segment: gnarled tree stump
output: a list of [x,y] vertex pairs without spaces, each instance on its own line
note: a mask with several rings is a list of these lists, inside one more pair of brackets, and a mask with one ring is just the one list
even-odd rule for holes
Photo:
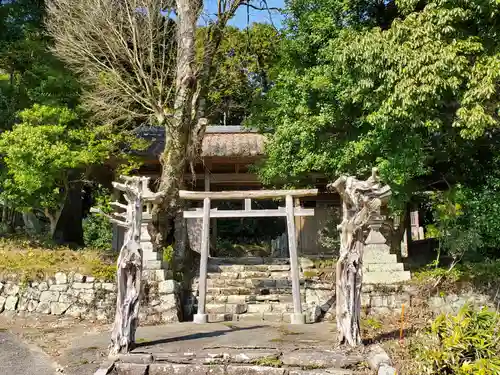
[[361,302],[361,291],[363,276],[364,231],[367,227],[369,220],[380,217],[380,208],[382,204],[386,203],[391,194],[389,186],[381,186],[379,181],[378,172],[374,167],[371,177],[365,181],[358,180],[354,177],[342,176],[329,186],[338,191],[342,199],[343,213],[342,223],[337,227],[341,232],[340,256],[336,266],[336,318],[339,343],[354,346],[361,344],[360,324]]
[[140,239],[143,207],[146,202],[154,203],[161,194],[152,193],[148,188],[149,178],[139,177],[122,177],[123,183],[113,182],[113,186],[122,192],[126,201],[127,205],[116,202],[111,203],[115,207],[126,210],[122,213],[104,214],[113,223],[126,228],[124,243],[120,251],[117,263],[117,299],[115,319],[111,337],[110,351],[109,355],[112,357],[122,353],[127,353],[134,347],[136,329],[138,325],[139,305],[141,296],[142,254]]

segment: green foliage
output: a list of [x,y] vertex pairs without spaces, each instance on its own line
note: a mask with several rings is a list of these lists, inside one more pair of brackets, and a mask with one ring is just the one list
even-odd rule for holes
[[[250,111],[252,103],[264,92],[268,90],[270,83],[269,71],[276,59],[280,39],[280,35],[271,25],[255,23],[243,30],[233,27],[227,27],[224,31],[224,36],[215,59],[215,67],[207,100],[208,112],[212,123],[221,124],[225,122],[229,125],[236,125],[241,124]],[[206,32],[206,28],[199,28],[197,41],[198,45],[197,51],[200,58],[202,55],[202,42]]]
[[163,253],[163,261],[170,266],[170,269],[173,269],[174,263],[174,255],[175,257],[174,249],[172,245],[167,246],[169,247],[164,248]]
[[102,216],[96,215],[91,215],[84,219],[83,224],[83,236],[85,245],[92,248],[103,250],[111,250],[113,236],[112,229],[112,225],[109,220]]
[[372,166],[378,166],[382,176],[392,186],[395,199],[400,202],[407,201],[410,194],[439,179],[467,184],[484,182],[484,177],[494,168],[493,157],[498,150],[495,130],[498,126],[498,69],[493,68],[500,63],[499,42],[497,37],[500,5],[492,0],[481,2],[468,1],[388,2],[381,6],[365,1],[345,3],[328,0],[294,0],[289,3],[289,20],[281,53],[281,62],[273,78],[274,84],[261,107],[257,107],[252,122],[269,134],[268,157],[261,173],[263,181],[278,185],[287,183],[304,184],[310,172],[322,172],[334,179],[341,173],[367,174]]
[[6,168],[5,178],[2,182],[2,199],[7,202],[14,202],[17,207],[27,210],[33,208],[41,210],[53,221],[57,222],[57,216],[61,209],[71,184],[85,177],[90,166],[101,162],[109,156],[115,144],[109,128],[103,126],[92,128],[80,125],[77,113],[64,107],[41,106],[36,104],[31,108],[20,112],[21,123],[14,126],[12,130],[3,132],[0,137],[0,152],[3,156],[3,162]]
[[459,184],[447,191],[434,193],[430,196],[429,205],[434,214],[434,225],[427,227],[427,236],[438,238],[441,250],[457,259],[463,256],[472,261],[479,261],[485,258],[495,258],[499,256],[498,250],[500,246],[500,206],[497,202],[500,198],[499,180],[496,174],[487,177],[487,182],[480,186],[469,187]]
[[427,333],[419,342],[415,348],[415,360],[420,374],[444,374],[465,375],[469,374],[480,375],[492,375],[500,373],[500,315],[485,308],[477,310],[466,304],[456,316],[442,314],[435,319]]
[[[113,236],[112,225],[107,218],[100,214],[91,214],[85,218],[83,222],[83,237],[85,245],[92,248],[108,251],[111,250]],[[106,213],[110,213],[112,209],[110,205],[111,200],[109,191],[101,186],[95,188],[93,193],[94,197],[93,207],[95,207]]]
[[500,260],[483,260],[480,262],[464,262],[456,264],[452,269],[448,268],[437,267],[434,263],[421,270],[412,273],[412,282],[421,285],[435,285],[438,280],[442,288],[451,287],[455,287],[461,284],[466,283],[480,289],[495,287],[500,279]]
[[9,129],[15,122],[18,111],[30,107],[35,103],[55,106],[59,105],[73,107],[77,104],[80,93],[80,86],[76,78],[67,71],[62,63],[55,58],[49,51],[49,40],[46,36],[42,22],[45,11],[45,1],[17,0],[16,1],[2,2],[0,7],[0,128]]

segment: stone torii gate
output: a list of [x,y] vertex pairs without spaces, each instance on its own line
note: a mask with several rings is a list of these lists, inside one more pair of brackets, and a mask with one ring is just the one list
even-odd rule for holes
[[[309,189],[307,190],[267,190],[245,191],[203,192],[181,190],[179,194],[181,199],[190,200],[203,200],[203,208],[192,211],[183,211],[184,218],[202,218],[201,255],[200,265],[198,310],[194,317],[194,322],[199,324],[207,323],[206,304],[207,282],[207,269],[209,253],[210,218],[215,218],[286,217],[291,268],[292,289],[294,312],[291,317],[291,324],[305,324],[305,316],[302,311],[300,292],[300,284],[296,234],[295,229],[295,216],[314,216],[314,209],[306,209],[299,207],[294,207],[293,199],[308,196],[314,196],[318,194],[318,189]],[[285,198],[286,205],[277,209],[262,209],[258,210],[252,209],[251,204],[252,199],[276,199]],[[243,210],[225,210],[211,209],[211,200],[244,200],[245,205]]]

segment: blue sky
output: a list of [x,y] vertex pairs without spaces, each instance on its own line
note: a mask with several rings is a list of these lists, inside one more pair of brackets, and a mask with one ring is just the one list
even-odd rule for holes
[[[271,16],[267,10],[257,10],[249,8],[250,23],[257,22],[270,23],[270,17],[273,23],[278,29],[281,25],[284,17],[279,12],[271,11]],[[235,16],[230,23],[232,25],[241,28],[245,28],[247,25],[247,7],[242,5],[238,10]],[[217,8],[217,0],[205,0],[205,12],[213,18]],[[284,8],[284,0],[268,0],[267,3],[269,7]],[[252,3],[256,6],[261,6],[259,0],[253,0]]]

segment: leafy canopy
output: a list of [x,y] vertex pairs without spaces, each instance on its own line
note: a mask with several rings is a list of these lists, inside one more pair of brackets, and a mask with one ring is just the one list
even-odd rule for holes
[[367,1],[340,2],[329,0],[292,0],[289,4],[289,19],[282,51],[282,61],[274,76],[274,87],[267,96],[263,107],[258,108],[253,117],[254,123],[270,134],[267,162],[260,174],[269,183],[302,182],[310,171],[324,172],[332,178],[346,172],[361,174],[376,164],[384,178],[390,182],[397,198],[407,199],[406,195],[435,181],[463,182],[469,184],[480,184],[494,167],[493,156],[497,153],[499,69],[500,60],[499,17],[500,4],[493,0],[478,1],[434,0],[425,2],[407,1],[385,2],[377,5]]
[[[109,127],[104,126],[92,128],[80,125],[77,113],[67,108],[46,106],[36,104],[31,108],[23,111],[19,114],[20,123],[14,126],[12,130],[3,132],[0,136],[0,153],[3,157],[2,161],[6,167],[5,176],[2,182],[1,196],[4,201],[15,202],[16,206],[25,210],[32,208],[39,209],[51,213],[60,209],[74,178],[79,179],[83,178],[91,165],[98,163],[107,158],[113,148],[114,140],[110,133]],[[75,175],[74,171],[80,172]]]

